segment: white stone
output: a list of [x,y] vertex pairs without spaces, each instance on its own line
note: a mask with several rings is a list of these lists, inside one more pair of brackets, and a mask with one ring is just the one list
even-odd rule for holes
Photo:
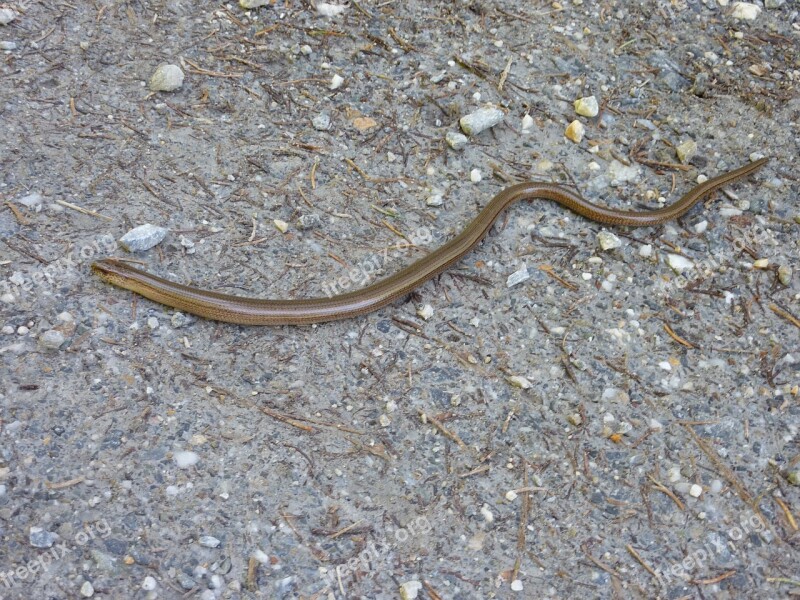
[[507,277],[507,287],[511,287],[529,279],[530,275],[526,264],[522,267]]
[[505,113],[500,109],[493,107],[486,107],[464,116],[459,120],[460,127],[465,134],[470,135],[476,135],[498,124],[504,119]]
[[427,304],[418,306],[416,311],[417,315],[427,321],[433,316],[434,312],[433,307],[429,304]]
[[694,269],[694,263],[686,257],[676,254],[669,253],[667,256],[667,260],[668,264],[672,270],[679,274],[687,270]]
[[529,114],[525,114],[522,119],[521,127],[523,131],[527,131],[531,129],[534,124],[534,120]]
[[597,235],[598,243],[602,250],[609,250],[621,247],[622,243],[619,237],[611,232],[606,230],[601,230]]
[[168,229],[147,223],[129,231],[119,239],[119,243],[122,248],[129,252],[136,252],[148,250],[163,241],[168,232]]
[[417,598],[418,592],[422,589],[422,585],[419,581],[415,580],[411,580],[401,584],[399,589],[401,600],[413,600]]
[[732,7],[731,14],[732,18],[744,20],[755,20],[760,14],[762,9],[758,6],[754,4],[746,2],[735,2]]
[[191,451],[180,451],[173,454],[173,459],[177,467],[184,469],[196,465],[199,461],[200,456],[196,453]]
[[318,13],[323,16],[328,17],[333,17],[337,16],[341,14],[348,8],[344,5],[336,4],[325,3],[321,2],[316,4],[316,8]]
[[167,64],[158,67],[151,77],[148,84],[149,89],[155,92],[160,91],[169,92],[178,90],[182,87],[184,80],[184,73],[177,65]]
[[12,22],[16,17],[15,11],[9,8],[2,8],[0,11],[0,25],[6,25]]
[[331,90],[335,90],[341,87],[344,82],[344,78],[338,74],[334,74],[332,78],[329,86]]
[[155,579],[151,575],[144,578],[142,583],[141,588],[146,591],[152,591],[156,589],[157,583]]
[[482,176],[480,170],[478,169],[472,169],[470,173],[470,178],[471,182],[476,183],[480,182],[482,180]]
[[448,131],[445,136],[445,140],[450,147],[455,150],[460,150],[468,144],[468,138],[464,134],[457,132]]

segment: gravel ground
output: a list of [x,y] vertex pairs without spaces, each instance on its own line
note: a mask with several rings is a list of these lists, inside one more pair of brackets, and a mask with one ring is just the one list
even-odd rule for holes
[[[800,447],[800,287],[798,283],[800,15],[795,1],[769,1],[757,11],[723,0],[511,2],[362,2],[340,7],[294,2],[246,10],[235,4],[176,1],[28,2],[0,3],[0,126],[0,597],[5,598],[598,598],[781,598],[800,593]],[[512,181],[534,178],[571,184],[599,203],[636,210],[674,201],[693,185],[762,155],[773,157],[765,169],[717,194],[676,223],[610,232],[547,202],[513,207],[472,255],[409,298],[358,319],[309,327],[251,328],[221,324],[181,314],[100,282],[87,267],[98,256],[128,256],[115,240],[145,222],[170,230],[161,244],[133,256],[155,274],[217,290],[264,297],[303,298],[393,271],[424,255],[460,230],[494,194]],[[454,150],[444,139],[459,132],[459,118],[491,104],[504,110],[503,121]],[[176,91],[150,92],[149,78],[163,64],[176,65],[186,77]],[[600,114],[580,117],[572,103],[594,95]],[[586,129],[579,143],[564,136],[576,119]]]

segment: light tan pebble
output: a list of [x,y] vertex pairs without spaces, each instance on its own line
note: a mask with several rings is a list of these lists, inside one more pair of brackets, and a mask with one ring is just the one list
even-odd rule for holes
[[683,142],[676,147],[676,153],[681,163],[686,164],[693,158],[696,153],[698,148],[697,143],[693,140],[690,139]]
[[787,265],[780,265],[778,268],[778,278],[781,283],[785,286],[789,286],[791,282],[793,272],[791,267]]
[[276,229],[282,233],[286,233],[287,232],[289,228],[289,224],[286,222],[282,220],[278,219],[273,219],[273,223]]
[[511,376],[507,378],[508,381],[512,386],[521,388],[522,389],[529,389],[533,386],[528,379],[522,376],[518,376],[514,375],[516,376]]
[[589,96],[580,98],[574,101],[574,109],[577,114],[587,117],[596,117],[599,112],[599,106],[595,96]]
[[758,259],[753,262],[753,268],[760,269],[765,269],[769,267],[769,259],[763,258],[762,259]]
[[570,140],[576,143],[580,143],[582,141],[585,134],[585,128],[583,124],[577,120],[573,120],[566,129],[564,135]]

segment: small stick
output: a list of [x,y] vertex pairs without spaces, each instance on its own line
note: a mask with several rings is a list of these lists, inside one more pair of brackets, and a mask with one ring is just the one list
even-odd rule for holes
[[698,347],[677,334],[671,327],[668,323],[664,323],[664,329],[675,341],[684,346],[691,349],[695,349]]
[[467,445],[462,441],[458,435],[450,431],[436,418],[426,414],[424,411],[420,410],[419,413],[424,420],[429,422],[445,436],[455,442],[462,449],[467,449]]
[[63,200],[58,199],[56,203],[81,213],[103,219],[109,221],[113,221],[114,219],[110,217],[100,214],[93,210],[87,209]]

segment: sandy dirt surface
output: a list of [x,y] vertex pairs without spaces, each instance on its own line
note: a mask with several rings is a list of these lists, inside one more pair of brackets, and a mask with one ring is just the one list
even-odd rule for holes
[[[0,598],[423,598],[783,598],[800,592],[800,446],[799,136],[800,16],[796,2],[772,0],[754,7],[712,1],[354,2],[342,8],[296,1],[246,11],[234,2],[30,0],[0,4],[0,281]],[[129,257],[163,277],[229,293],[276,298],[318,297],[335,284],[352,289],[414,261],[456,234],[502,187],[526,178],[575,185],[588,199],[635,211],[673,202],[698,182],[767,155],[766,168],[714,195],[677,222],[644,229],[604,228],[545,201],[513,206],[471,255],[409,297],[361,318],[309,327],[247,328],[184,315],[99,281],[88,267],[99,256]],[[454,150],[445,140],[459,132],[459,118],[491,104],[504,111],[503,121]],[[130,256],[115,240],[145,222],[170,230],[161,244]],[[175,64],[186,76],[179,90],[152,93],[147,82],[162,64]],[[578,116],[573,101],[594,95],[599,114]],[[564,136],[573,120],[586,129],[579,143]]]

